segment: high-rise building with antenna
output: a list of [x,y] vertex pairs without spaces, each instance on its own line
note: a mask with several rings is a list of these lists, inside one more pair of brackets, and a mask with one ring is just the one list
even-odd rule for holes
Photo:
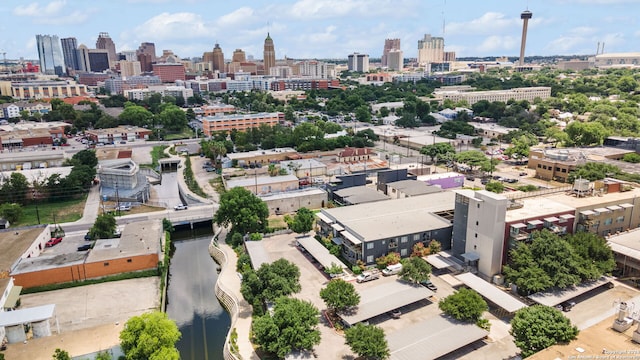
[[532,17],[532,12],[528,10],[526,10],[521,13],[521,18],[523,21],[522,38],[520,51],[519,66],[523,66],[524,65],[524,61],[526,42],[527,32],[528,26],[528,22]]
[[107,50],[109,62],[114,64],[118,60],[116,54],[116,49],[115,44],[111,38],[110,38],[109,34],[105,32],[101,32],[96,42],[96,49],[103,49]]
[[224,55],[222,50],[218,43],[216,43],[213,49],[213,59],[212,64],[214,72],[216,70],[217,70],[221,72],[225,71],[224,67],[225,63],[224,62]]
[[269,74],[271,68],[275,66],[276,61],[274,44],[269,32],[264,42],[263,58],[264,66],[264,74]]
[[444,63],[444,37],[433,37],[429,34],[425,34],[422,40],[418,40],[418,64],[423,65],[433,63]]

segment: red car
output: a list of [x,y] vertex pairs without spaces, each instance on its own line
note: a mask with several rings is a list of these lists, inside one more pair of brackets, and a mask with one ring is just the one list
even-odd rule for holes
[[54,246],[62,241],[63,238],[61,237],[54,237],[56,238],[51,238],[45,245],[46,247],[50,247]]

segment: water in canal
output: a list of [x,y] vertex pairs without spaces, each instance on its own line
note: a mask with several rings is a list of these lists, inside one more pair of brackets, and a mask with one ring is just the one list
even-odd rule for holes
[[225,338],[230,327],[230,316],[216,299],[214,288],[218,275],[216,271],[217,265],[208,253],[208,246],[213,235],[210,227],[192,230],[178,230],[171,235],[175,247],[170,266],[167,299],[167,312],[169,317],[176,321],[182,336],[177,345],[182,360],[219,360],[223,359],[222,351]]

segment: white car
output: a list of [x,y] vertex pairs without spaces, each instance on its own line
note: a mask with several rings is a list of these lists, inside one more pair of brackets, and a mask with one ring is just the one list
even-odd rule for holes
[[176,205],[174,208],[174,210],[178,211],[180,210],[184,210],[188,209],[188,206],[184,204],[179,204],[181,205]]

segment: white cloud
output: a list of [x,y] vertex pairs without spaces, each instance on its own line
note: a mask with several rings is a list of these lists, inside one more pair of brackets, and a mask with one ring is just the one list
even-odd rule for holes
[[240,24],[244,24],[246,25],[249,20],[254,17],[254,9],[247,7],[242,7],[228,14],[221,16],[215,23],[220,27],[227,28],[225,27],[234,26]]
[[20,16],[39,17],[39,18],[53,16],[57,15],[66,5],[66,0],[55,0],[44,6],[40,6],[37,2],[26,5],[20,6],[15,7],[13,11],[14,15]]
[[452,22],[446,26],[446,30],[447,34],[472,34],[476,35],[483,34],[495,34],[503,32],[505,29],[518,26],[520,22],[519,18],[506,17],[504,14],[496,12],[487,12],[480,17],[466,22]]
[[634,33],[634,37],[640,37],[640,30],[639,30]]
[[594,34],[597,30],[596,28],[586,26],[582,26],[580,27],[576,27],[569,30],[569,33],[575,36],[586,36]]
[[587,40],[584,37],[567,35],[555,39],[548,43],[545,49],[549,54],[566,54],[575,52],[577,48],[585,44]]
[[520,39],[516,37],[508,35],[506,36],[492,35],[485,38],[483,42],[478,45],[475,50],[476,53],[485,54],[494,54],[500,51],[508,51],[519,48]]
[[147,39],[153,41],[175,39],[187,39],[203,37],[207,37],[212,34],[211,27],[207,25],[200,15],[186,12],[178,13],[169,13],[165,12],[149,19],[141,25],[137,26],[129,35],[130,38],[133,34],[136,38]]
[[287,14],[295,18],[302,19],[319,19],[352,16],[369,17],[383,15],[396,17],[414,15],[413,10],[418,6],[419,2],[415,0],[380,0],[373,4],[368,0],[300,0],[288,8]]

